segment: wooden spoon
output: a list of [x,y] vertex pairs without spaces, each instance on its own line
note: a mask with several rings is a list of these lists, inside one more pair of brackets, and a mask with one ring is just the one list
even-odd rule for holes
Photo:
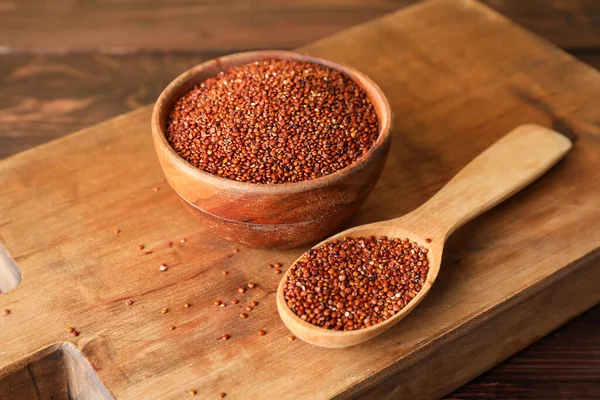
[[[283,293],[284,284],[290,269],[286,273],[280,283],[277,294],[277,308],[284,323],[296,336],[314,345],[335,348],[355,345],[379,335],[397,323],[415,308],[428,293],[438,274],[445,241],[453,231],[515,193],[543,174],[563,157],[572,146],[568,138],[552,130],[536,125],[523,125],[512,131],[481,154],[455,176],[452,180],[427,202],[417,209],[399,218],[355,227],[342,232],[314,246],[316,248],[329,241],[351,237],[386,236],[390,238],[407,238],[429,249],[428,258],[430,267],[427,279],[419,293],[408,305],[391,318],[367,328],[351,331],[328,330],[306,322],[293,313],[287,305]],[[432,240],[428,244],[426,238]]]

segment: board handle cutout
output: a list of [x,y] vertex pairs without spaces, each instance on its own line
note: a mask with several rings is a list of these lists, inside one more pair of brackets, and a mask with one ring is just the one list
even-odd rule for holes
[[76,400],[115,400],[100,379],[84,355],[71,342],[53,345],[29,356],[17,365],[8,366],[5,370],[10,372],[4,374],[0,373],[0,399],[35,399]]
[[16,264],[9,254],[5,247],[0,243],[0,294],[8,292],[18,286],[21,281],[22,277],[21,271]]

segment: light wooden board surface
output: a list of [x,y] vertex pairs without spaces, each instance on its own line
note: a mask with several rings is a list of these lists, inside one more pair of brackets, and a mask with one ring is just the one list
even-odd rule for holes
[[[352,395],[440,397],[599,301],[600,268],[596,250],[600,243],[599,179],[600,161],[600,75],[471,0],[436,0],[402,11],[305,47],[303,51],[351,64],[369,74],[389,96],[395,115],[392,151],[380,182],[352,224],[359,224],[401,215],[420,205],[475,156],[515,126],[528,122],[550,126],[576,141],[568,157],[522,193],[455,233],[447,245],[438,283],[412,315],[378,339],[352,348],[335,350],[314,347],[299,341],[290,342],[275,309],[274,297],[278,278],[266,265],[276,261],[289,264],[302,250],[280,252],[245,249],[233,255],[233,245],[206,232],[184,209],[165,183],[152,148],[147,107],[0,162],[0,238],[22,271],[24,280],[13,290],[0,295],[0,308],[10,308],[11,315],[0,315],[2,339],[0,392],[19,389],[25,361],[59,352],[64,364],[60,371],[59,397],[68,391],[121,398],[182,398],[193,388],[201,398],[216,398],[219,392],[228,392],[228,398],[345,397]],[[238,318],[239,306],[214,307],[214,299],[261,302],[245,321]],[[31,372],[35,365],[44,373],[48,360],[28,367],[31,379],[38,387],[52,379]],[[236,288],[251,279],[259,286],[240,296]],[[154,252],[145,256],[135,247],[141,242]],[[72,325],[82,333],[75,339],[65,330]],[[84,367],[88,361],[96,371],[98,382]],[[227,342],[214,340],[225,332],[232,336]],[[164,274],[157,270],[162,261],[170,267]],[[176,243],[170,250],[163,245],[168,239]],[[257,335],[258,328],[269,332],[264,338]],[[76,358],[79,351],[88,359]]]

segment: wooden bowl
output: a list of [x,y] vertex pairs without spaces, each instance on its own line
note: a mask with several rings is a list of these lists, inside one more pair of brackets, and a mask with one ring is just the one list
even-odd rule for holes
[[[364,74],[351,67],[315,57],[290,51],[255,51],[234,54],[209,61],[192,68],[172,81],[160,95],[154,107],[151,122],[154,143],[160,163],[167,180],[189,210],[201,220],[213,232],[227,239],[254,247],[291,248],[315,242],[338,230],[358,209],[367,197],[381,174],[390,146],[391,111],[388,101],[379,87]],[[191,165],[174,151],[165,137],[166,120],[176,101],[196,85],[224,70],[264,59],[276,59],[306,61],[327,66],[345,73],[365,90],[373,104],[379,120],[380,129],[378,138],[370,150],[350,166],[323,177],[300,182],[279,184],[259,184],[236,181],[216,176]]]

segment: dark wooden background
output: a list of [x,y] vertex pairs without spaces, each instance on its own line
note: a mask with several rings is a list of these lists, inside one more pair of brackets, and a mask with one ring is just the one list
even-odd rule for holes
[[[248,49],[293,48],[419,1],[415,0],[141,0],[128,1],[106,0],[71,1],[67,0],[0,0],[0,159],[152,102],[169,81],[189,67],[216,56]],[[480,398],[600,399],[600,305],[590,311],[448,396],[453,399]],[[480,0],[588,64],[600,69],[600,0]]]

